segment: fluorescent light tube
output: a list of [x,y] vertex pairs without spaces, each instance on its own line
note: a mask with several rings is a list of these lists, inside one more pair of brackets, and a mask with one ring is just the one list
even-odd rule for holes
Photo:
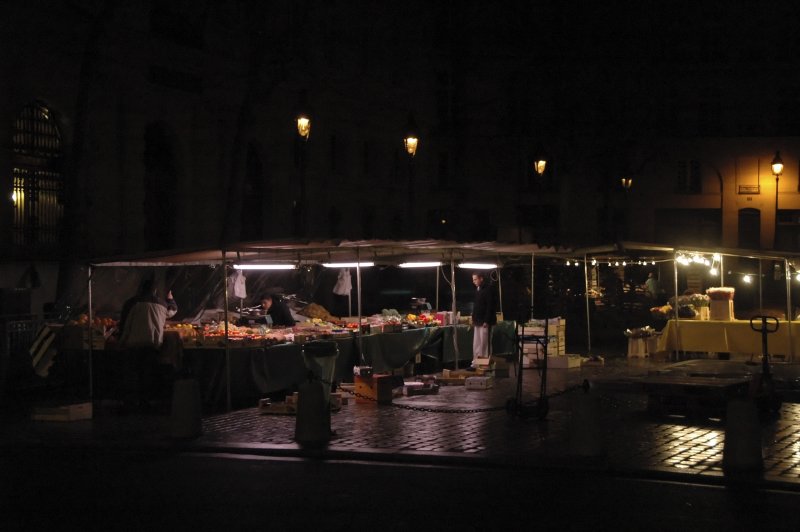
[[295,269],[296,266],[293,264],[257,264],[234,264],[233,267],[234,269],[243,270],[288,270]]
[[442,262],[406,262],[404,263],[400,263],[398,267],[405,268],[415,268],[434,267],[442,266]]
[[498,265],[491,263],[471,263],[465,262],[458,265],[459,268],[474,269],[496,269]]
[[344,262],[340,263],[323,263],[322,266],[330,268],[346,268],[365,267],[369,267],[374,266],[374,262],[362,262],[358,263],[354,262]]

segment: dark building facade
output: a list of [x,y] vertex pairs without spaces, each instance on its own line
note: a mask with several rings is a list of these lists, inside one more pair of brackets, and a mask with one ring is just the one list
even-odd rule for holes
[[[207,247],[235,241],[286,238],[438,238],[464,240],[501,240],[580,245],[621,239],[671,243],[793,249],[800,245],[800,137],[800,40],[793,31],[798,11],[791,5],[758,11],[739,4],[707,6],[701,2],[682,9],[644,1],[628,7],[515,1],[496,6],[478,2],[210,1],[167,0],[150,2],[13,0],[4,4],[0,120],[7,141],[0,147],[0,190],[11,200],[0,202],[2,256],[16,262],[67,260],[177,248]],[[410,115],[419,127],[419,149],[412,159],[402,145]],[[307,141],[298,136],[294,121],[300,105],[310,110],[311,131]],[[778,182],[770,171],[770,163],[778,149],[786,166]],[[543,176],[532,171],[533,160],[548,160]],[[633,179],[629,190],[620,186],[621,178]]]

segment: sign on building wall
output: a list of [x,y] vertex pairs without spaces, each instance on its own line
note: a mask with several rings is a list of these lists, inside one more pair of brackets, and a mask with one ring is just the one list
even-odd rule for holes
[[735,175],[736,183],[736,189],[738,194],[760,194],[760,188],[759,163],[759,158],[736,158],[736,171]]

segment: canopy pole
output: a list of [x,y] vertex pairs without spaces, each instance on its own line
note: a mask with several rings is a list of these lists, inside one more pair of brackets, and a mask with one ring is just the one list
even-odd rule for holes
[[675,300],[675,308],[673,308],[675,324],[674,331],[676,351],[681,352],[680,337],[678,329],[679,325],[678,312],[678,268],[677,253],[675,253],[673,259],[674,288]]
[[458,329],[459,322],[457,315],[456,291],[455,270],[455,265],[453,256],[451,251],[451,259],[450,263],[451,269],[451,309],[454,322],[452,325],[453,327],[453,340],[455,359],[454,369],[458,371],[459,364]]
[[438,314],[439,308],[439,279],[441,270],[441,266],[437,266],[435,272],[436,270],[436,284],[435,282],[436,289],[435,306],[435,310]]
[[788,362],[793,364],[794,358],[794,347],[792,333],[792,325],[793,317],[791,297],[791,273],[788,259],[784,259],[786,294],[788,336],[789,348],[789,357]]
[[89,380],[89,397],[91,401],[94,397],[93,368],[93,329],[92,325],[93,319],[93,310],[92,273],[93,275],[92,265],[89,265],[88,270],[88,308],[89,330],[88,358]]
[[360,248],[356,247],[356,270],[357,292],[358,325],[357,332],[358,330],[358,347],[362,365],[366,364],[363,351],[362,330],[362,295],[361,282],[360,259]]
[[499,306],[500,312],[502,316],[504,316],[503,307],[503,301],[502,282],[501,280],[502,276],[502,268],[500,264],[500,258],[498,254],[497,258],[498,268],[497,267],[498,284]]
[[585,300],[587,327],[587,354],[591,355],[592,350],[591,343],[591,333],[590,310],[589,285],[588,264],[587,256],[585,253],[584,258],[584,269],[585,291]]
[[763,293],[762,286],[763,288],[762,267],[762,260],[760,257],[758,261],[759,271],[759,313],[763,315]]
[[530,300],[530,308],[532,309],[534,305],[534,259],[535,255],[532,251],[531,256],[531,277]]
[[225,375],[226,381],[226,406],[228,412],[232,409],[231,376],[230,346],[229,343],[229,329],[228,325],[229,321],[228,310],[229,301],[226,256],[224,249],[222,252],[222,275],[224,298],[224,308],[223,316],[225,321],[224,326],[225,342],[225,357],[226,371]]

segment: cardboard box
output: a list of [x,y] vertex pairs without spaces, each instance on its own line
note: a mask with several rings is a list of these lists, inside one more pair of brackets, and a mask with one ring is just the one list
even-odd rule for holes
[[548,355],[547,360],[548,369],[564,369],[579,368],[581,365],[581,359],[580,355],[567,354],[569,355]]
[[711,300],[709,307],[709,315],[711,320],[729,321],[734,319],[734,309],[733,300]]
[[492,388],[494,384],[494,378],[491,376],[474,376],[465,378],[465,388],[472,390],[482,390]]
[[403,391],[403,395],[407,396],[428,395],[433,395],[438,394],[439,386],[434,383],[412,382],[404,383]]
[[82,403],[77,403],[61,405],[39,406],[33,408],[32,415],[32,419],[36,421],[72,421],[92,419],[93,413],[93,407],[91,402],[84,402]]
[[628,347],[627,354],[628,358],[646,358],[648,355],[647,350],[647,346],[646,342],[644,338],[628,338]]
[[356,404],[371,403],[376,402],[379,404],[391,404],[393,393],[392,383],[395,381],[391,375],[373,375],[368,377],[355,375],[354,379],[356,399]]

